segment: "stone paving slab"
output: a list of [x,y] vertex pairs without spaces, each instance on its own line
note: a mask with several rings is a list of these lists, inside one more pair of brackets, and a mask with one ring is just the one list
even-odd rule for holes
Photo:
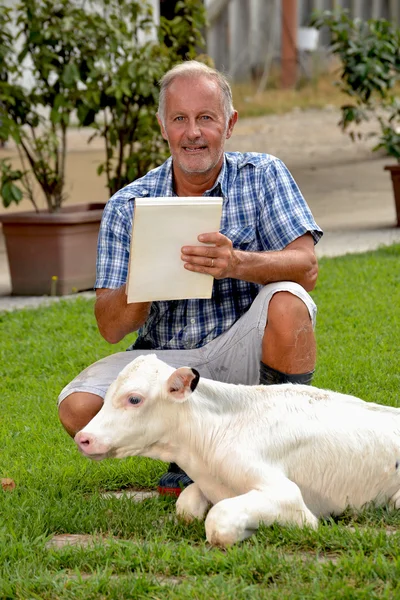
[[354,254],[378,249],[379,247],[388,246],[396,243],[400,243],[400,228],[373,229],[359,229],[340,231],[326,231],[316,247],[316,253],[318,258],[325,257],[333,257],[348,254]]
[[130,499],[135,502],[140,502],[146,499],[158,497],[159,495],[157,491],[151,491],[133,490],[125,489],[127,490],[105,492],[101,494],[101,497],[105,499],[113,498],[113,497],[118,499],[124,497]]

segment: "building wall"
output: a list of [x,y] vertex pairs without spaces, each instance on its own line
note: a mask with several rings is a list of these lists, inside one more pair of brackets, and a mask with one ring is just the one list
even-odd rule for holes
[[[205,0],[209,19],[209,27],[207,33],[208,54],[212,57],[217,68],[222,70],[235,80],[247,79],[264,70],[269,63],[279,60],[281,47],[282,16],[285,0]],[[330,10],[341,7],[349,10],[351,16],[364,19],[375,18],[387,18],[400,25],[400,0],[297,0],[297,20],[299,28],[309,25],[311,15],[314,10]],[[318,47],[322,56],[329,39],[329,33],[322,31],[319,36]]]

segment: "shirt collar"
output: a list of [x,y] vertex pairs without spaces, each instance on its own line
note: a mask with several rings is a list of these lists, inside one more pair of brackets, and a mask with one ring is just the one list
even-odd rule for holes
[[214,191],[219,195],[223,197],[227,197],[228,181],[228,175],[227,160],[225,152],[224,154],[223,163],[219,174],[214,184],[211,189],[206,192],[206,194],[212,196]]
[[161,195],[166,197],[169,196],[174,196],[176,195],[174,191],[173,181],[172,158],[173,157],[169,157],[164,164],[165,170],[164,184],[163,187],[165,192]]

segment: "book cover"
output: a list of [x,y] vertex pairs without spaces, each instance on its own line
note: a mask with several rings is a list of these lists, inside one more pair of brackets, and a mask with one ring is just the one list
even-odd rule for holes
[[136,198],[132,233],[127,288],[127,303],[140,302],[197,298],[211,298],[214,279],[211,275],[191,272],[185,269],[181,256],[181,247],[187,245],[202,245],[197,239],[199,234],[219,231],[222,209],[222,197],[176,197]]

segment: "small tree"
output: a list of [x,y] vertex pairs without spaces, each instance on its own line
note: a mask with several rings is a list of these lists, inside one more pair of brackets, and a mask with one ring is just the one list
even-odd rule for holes
[[156,117],[159,90],[158,82],[166,70],[181,60],[181,49],[186,48],[186,59],[194,58],[197,51],[205,44],[200,31],[205,26],[205,9],[199,0],[187,0],[176,4],[177,15],[171,20],[162,19],[159,28],[154,25],[151,8],[146,2],[127,0],[101,0],[92,7],[101,13],[101,18],[89,35],[94,39],[99,50],[97,59],[86,81],[86,89],[77,102],[77,112],[80,123],[95,130],[93,137],[103,137],[105,146],[105,160],[98,168],[98,174],[105,172],[110,195],[164,161],[168,155],[168,149],[160,133]]
[[[58,211],[65,198],[65,169],[67,149],[67,131],[76,113],[80,124],[95,129],[92,137],[101,136],[105,143],[105,160],[98,168],[99,174],[105,171],[110,194],[162,162],[167,157],[167,148],[161,136],[155,115],[158,101],[158,81],[166,70],[181,59],[180,52],[186,47],[186,58],[193,58],[204,43],[200,30],[205,26],[205,10],[200,0],[188,0],[176,3],[177,16],[170,21],[163,20],[156,28],[149,4],[144,0],[21,0],[14,10],[0,5],[0,141],[14,140],[20,157],[21,169],[14,169],[8,159],[0,160],[0,193],[5,207],[27,196],[37,211],[33,181],[37,182],[45,197],[49,211]],[[32,85],[22,84],[26,72],[31,73]],[[16,52],[16,42],[22,50]]]
[[350,18],[347,11],[333,12],[327,11],[321,14],[316,13],[311,22],[317,28],[328,27],[331,35],[330,47],[333,53],[339,57],[341,62],[340,89],[351,98],[352,102],[341,107],[342,116],[339,124],[354,140],[363,137],[353,126],[357,126],[366,121],[375,120],[379,126],[379,131],[373,134],[378,136],[378,143],[372,150],[384,149],[400,163],[400,101],[396,93],[396,86],[400,80],[400,30],[395,24],[383,19],[373,19],[366,21]]
[[[85,29],[86,13],[82,8],[67,0],[21,0],[14,10],[0,5],[0,105],[1,109],[0,128],[0,139],[4,141],[12,137],[17,147],[22,169],[13,169],[9,160],[3,159],[0,163],[0,191],[5,207],[14,202],[19,203],[25,194],[38,211],[32,178],[38,183],[45,197],[49,212],[57,211],[65,198],[65,168],[67,148],[67,130],[80,95],[79,83],[83,83],[97,52],[96,47],[87,36]],[[32,81],[31,85],[22,83],[28,72]]]

